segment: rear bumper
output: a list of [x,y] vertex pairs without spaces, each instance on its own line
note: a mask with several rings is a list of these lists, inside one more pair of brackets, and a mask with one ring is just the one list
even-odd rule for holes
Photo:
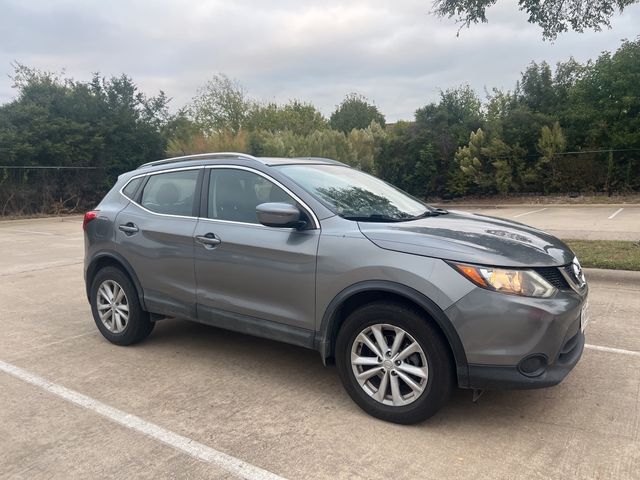
[[576,335],[567,341],[554,364],[546,366],[542,372],[535,376],[525,375],[518,366],[502,366],[469,364],[468,388],[479,389],[529,389],[549,387],[560,383],[576,365],[580,358],[584,349],[585,337],[581,330]]

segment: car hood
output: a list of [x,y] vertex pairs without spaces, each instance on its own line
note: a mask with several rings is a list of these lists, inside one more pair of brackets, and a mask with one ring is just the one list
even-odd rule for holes
[[448,214],[424,218],[412,221],[393,223],[358,222],[361,232],[376,245],[385,249],[449,260],[487,265],[511,267],[542,267],[566,265],[573,260],[574,254],[562,241],[542,231],[513,221],[476,214],[449,210]]

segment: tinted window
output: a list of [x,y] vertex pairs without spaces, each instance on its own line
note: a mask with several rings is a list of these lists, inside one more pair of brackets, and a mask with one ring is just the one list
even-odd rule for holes
[[147,209],[157,213],[186,216],[193,216],[193,211],[194,197],[199,170],[188,170],[182,171],[151,175],[142,193],[141,204]]
[[297,203],[285,191],[264,177],[248,171],[236,169],[211,169],[209,187],[208,214],[209,218],[216,219],[259,224],[256,214],[256,208],[259,204],[269,202],[286,202],[294,205]]
[[134,198],[134,195],[138,187],[142,181],[144,177],[140,177],[132,180],[127,184],[123,190],[123,194],[129,198],[132,199]]

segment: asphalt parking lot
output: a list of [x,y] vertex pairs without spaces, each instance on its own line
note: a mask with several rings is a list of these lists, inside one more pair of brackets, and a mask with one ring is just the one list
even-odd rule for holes
[[564,239],[603,240],[627,240],[636,241],[640,240],[640,205],[543,205],[482,206],[450,205],[444,203],[444,208],[468,211],[492,216],[503,217],[542,229]]
[[[81,218],[0,221],[0,478],[237,478],[270,478],[271,474],[286,478],[447,479],[544,479],[548,478],[637,479],[640,471],[640,274],[589,270],[591,322],[587,329],[588,347],[576,368],[561,385],[540,391],[486,392],[475,404],[470,391],[458,391],[442,412],[423,424],[409,427],[384,423],[361,412],[342,389],[335,368],[323,366],[316,352],[187,322],[168,320],[159,323],[149,339],[136,347],[120,348],[106,342],[94,326],[83,285]],[[639,233],[640,209],[625,209],[611,220],[611,232]],[[572,228],[603,230],[615,208],[603,207],[597,224],[589,224],[595,213],[582,209],[584,223],[572,222]],[[515,218],[538,226],[543,211]],[[500,209],[499,215],[513,217],[539,208],[519,211]]]

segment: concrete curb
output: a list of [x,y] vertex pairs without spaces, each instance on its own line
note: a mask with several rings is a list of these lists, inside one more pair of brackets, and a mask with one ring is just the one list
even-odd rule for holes
[[588,281],[597,281],[617,283],[639,287],[640,290],[640,271],[616,270],[606,269],[584,268],[585,276]]

